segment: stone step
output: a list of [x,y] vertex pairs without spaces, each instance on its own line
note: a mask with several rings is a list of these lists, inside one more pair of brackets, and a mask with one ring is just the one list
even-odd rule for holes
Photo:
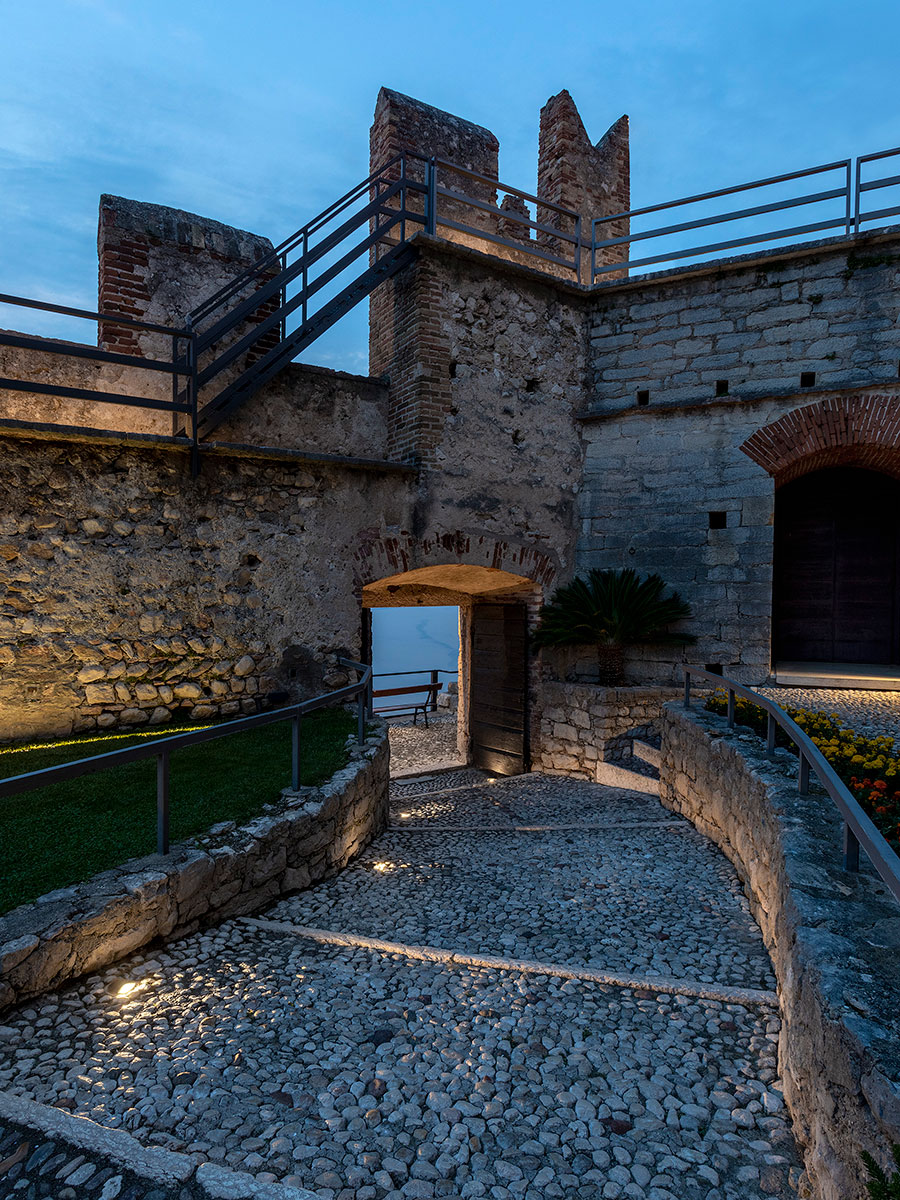
[[596,783],[610,787],[640,792],[650,795],[659,795],[659,779],[607,762],[598,762],[596,768]]
[[634,738],[632,744],[632,751],[634,756],[638,758],[659,770],[661,766],[661,752],[660,748],[640,739]]

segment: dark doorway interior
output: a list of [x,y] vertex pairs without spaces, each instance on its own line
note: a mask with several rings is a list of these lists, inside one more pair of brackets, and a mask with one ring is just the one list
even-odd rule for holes
[[816,472],[786,484],[776,493],[773,617],[774,656],[780,661],[885,664],[900,663],[900,589],[898,585],[900,518],[900,483],[889,476],[859,468],[834,468]]
[[472,609],[471,714],[470,724],[474,765],[498,775],[515,775],[529,770],[527,692],[527,610],[523,603],[500,604],[476,603]]

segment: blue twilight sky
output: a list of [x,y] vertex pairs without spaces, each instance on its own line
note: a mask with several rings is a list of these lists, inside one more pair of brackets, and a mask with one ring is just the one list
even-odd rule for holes
[[[570,90],[594,141],[625,111],[631,116],[632,202],[635,207],[900,144],[900,96],[897,62],[900,8],[896,0],[751,0],[633,0],[629,3],[579,0],[549,6],[542,0],[456,0],[452,3],[340,0],[317,4],[283,0],[0,0],[3,58],[0,88],[0,290],[91,308],[96,304],[96,222],[101,191],[183,208],[281,240],[368,173],[368,127],[381,83],[489,127],[501,138],[500,179],[527,189],[535,187],[538,115],[544,101],[565,86]],[[453,664],[455,611],[398,610],[375,619],[379,669]],[[361,372],[366,371],[366,314],[359,310],[314,347],[313,362]],[[91,340],[94,331],[60,324],[0,307],[0,325]]]
[[[550,7],[534,0],[456,0],[451,4],[333,0],[329,3],[217,0],[0,0],[4,52],[0,86],[0,290],[94,307],[96,288],[95,245],[98,195],[103,191],[188,209],[280,240],[367,173],[367,132],[379,84],[383,83],[492,128],[501,140],[501,178],[528,189],[535,183],[538,112],[548,96],[568,86],[595,141],[623,111],[631,115],[634,206],[900,144],[900,101],[896,59],[900,21],[898,0],[754,0],[749,5],[710,0],[633,0],[629,4],[576,0]],[[365,316],[360,311],[330,335],[315,357],[324,364],[365,371]],[[0,323],[42,332],[41,319],[0,310]],[[54,327],[65,336],[90,338],[89,332]]]

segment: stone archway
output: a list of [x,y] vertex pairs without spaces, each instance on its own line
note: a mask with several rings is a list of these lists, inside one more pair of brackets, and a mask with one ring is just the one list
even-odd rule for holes
[[528,631],[541,602],[542,590],[533,578],[496,567],[457,562],[410,568],[366,583],[362,589],[363,608],[433,605],[458,606],[460,619],[458,744],[464,760],[498,775],[518,774],[530,769],[532,697],[537,685],[537,667],[528,654]]

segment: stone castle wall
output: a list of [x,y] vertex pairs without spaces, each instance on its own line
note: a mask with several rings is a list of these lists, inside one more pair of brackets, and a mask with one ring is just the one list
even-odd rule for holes
[[830,799],[814,787],[807,797],[796,793],[797,758],[780,749],[773,760],[767,759],[763,741],[751,733],[728,732],[724,718],[700,711],[687,712],[675,704],[667,706],[662,724],[661,802],[687,817],[729,857],[743,883],[775,968],[782,1018],[778,1058],[786,1098],[816,1200],[864,1200],[860,1152],[867,1150],[887,1165],[891,1144],[900,1142],[900,1070],[896,960],[900,936],[900,908],[874,873],[841,871],[841,820]]
[[5,592],[0,608],[0,739],[85,729],[223,717],[254,710],[268,691],[286,689],[301,699],[345,680],[335,656],[359,652],[360,618],[352,564],[363,531],[380,530],[378,514],[402,516],[410,473],[228,455],[210,456],[198,480],[190,479],[186,455],[168,447],[3,438],[0,442],[0,558]]

